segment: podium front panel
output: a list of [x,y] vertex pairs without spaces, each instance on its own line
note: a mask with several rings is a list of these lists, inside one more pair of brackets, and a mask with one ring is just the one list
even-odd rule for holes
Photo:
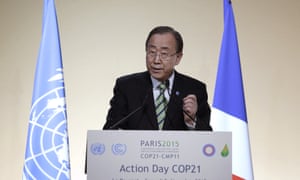
[[108,130],[102,131],[96,130],[88,130],[87,153],[87,179],[90,180],[178,180],[230,180],[232,175],[232,165],[231,132],[214,132],[192,131],[140,131]]

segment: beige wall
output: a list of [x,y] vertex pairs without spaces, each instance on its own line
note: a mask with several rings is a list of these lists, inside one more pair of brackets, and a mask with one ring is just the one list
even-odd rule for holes
[[[86,133],[88,129],[100,129],[104,122],[115,78],[120,75],[145,69],[144,52],[144,41],[149,30],[155,25],[170,25],[181,31],[185,41],[184,57],[177,69],[206,82],[208,88],[210,105],[212,101],[218,60],[219,50],[223,28],[223,0],[159,0],[155,1],[143,0],[57,0],[56,5],[59,20],[66,86],[72,175],[73,179],[83,179],[84,160]],[[300,0],[250,0],[233,0],[234,10],[237,27],[247,106],[255,179],[266,180],[298,179],[300,175],[300,164],[299,122],[300,82],[298,73],[300,69],[300,52],[299,48],[300,36]],[[0,140],[1,144],[0,163],[0,179],[21,179],[34,74],[35,65],[38,52],[41,33],[42,0],[0,0],[0,92],[1,96],[0,105]]]

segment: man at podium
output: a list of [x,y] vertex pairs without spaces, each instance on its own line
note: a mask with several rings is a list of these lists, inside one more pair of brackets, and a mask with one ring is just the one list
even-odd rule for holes
[[145,46],[146,52],[146,63],[147,71],[131,74],[117,78],[113,92],[113,96],[110,102],[110,108],[108,112],[106,122],[103,129],[117,129],[140,130],[206,130],[211,131],[210,120],[210,108],[207,99],[207,94],[206,85],[202,82],[186,75],[180,73],[175,70],[175,66],[179,64],[183,55],[183,39],[179,32],[171,27],[165,26],[159,26],[151,30],[146,40]]

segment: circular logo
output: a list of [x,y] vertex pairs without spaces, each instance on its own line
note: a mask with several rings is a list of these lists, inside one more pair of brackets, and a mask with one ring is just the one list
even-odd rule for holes
[[124,155],[125,153],[127,148],[125,144],[113,144],[112,147],[112,151],[114,155]]
[[92,144],[90,150],[91,148],[91,152],[95,155],[102,155],[105,151],[105,145],[100,143],[94,143],[96,144]]
[[209,157],[214,155],[215,153],[215,149],[214,145],[210,144],[206,144],[205,146],[204,144],[203,151],[204,155],[205,155]]
[[[69,179],[70,166],[69,161],[68,141],[67,130],[66,109],[64,91],[64,87],[57,87],[50,90],[33,102],[29,124],[26,154],[24,166],[24,172],[23,176],[27,179],[35,179],[37,178],[33,176],[38,174],[39,178],[38,179]],[[30,171],[34,171],[34,174]]]

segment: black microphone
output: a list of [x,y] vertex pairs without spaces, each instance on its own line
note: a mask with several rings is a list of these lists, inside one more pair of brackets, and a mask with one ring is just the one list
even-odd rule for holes
[[168,78],[165,82],[165,86],[166,85],[169,97],[171,97],[170,92],[170,91],[169,87],[170,83]]
[[[170,98],[171,98],[171,95],[169,87],[170,83],[168,78],[165,82],[166,88],[167,86],[167,91]],[[182,108],[184,114],[186,114],[194,123],[195,121],[195,119],[193,118]],[[176,95],[178,96],[179,95],[176,91]],[[175,105],[180,106],[178,104]]]
[[139,111],[144,108],[149,95],[149,90],[148,90],[146,95],[141,105],[142,106],[140,106],[133,111],[128,114],[128,115],[124,117],[108,128],[109,129],[114,129],[118,127],[120,125],[124,123],[132,116]]
[[[140,106],[126,116],[124,117],[120,120],[108,128],[108,130],[110,130],[114,129],[120,125],[125,122],[133,115],[137,112],[144,108],[145,105],[149,95],[149,91],[151,90],[148,90],[144,99],[141,105],[142,106]],[[87,150],[88,152],[87,148],[88,148],[86,143],[86,147],[85,162],[84,173],[87,174]]]

